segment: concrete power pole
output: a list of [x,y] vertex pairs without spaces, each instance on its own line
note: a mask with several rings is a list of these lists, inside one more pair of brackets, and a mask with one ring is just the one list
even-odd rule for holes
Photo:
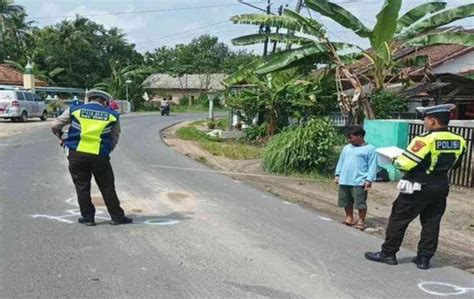
[[[267,37],[264,43],[264,49],[263,54],[265,57],[268,53],[268,48],[269,40]],[[271,13],[271,0],[267,0],[267,6],[266,11],[267,15],[270,15]],[[268,34],[271,32],[270,27],[267,25],[265,28],[265,33]]]
[[[296,6],[295,10],[298,14],[300,12],[303,4],[303,0],[298,0]],[[291,49],[291,45],[289,42],[286,46],[286,50],[287,50]],[[291,33],[293,32],[288,32]]]
[[[275,53],[277,48],[277,41],[274,41],[273,46],[272,54],[273,53]],[[281,5],[278,10],[278,15],[281,16],[283,12],[283,5]],[[276,32],[277,33],[279,33],[279,27],[277,27]]]
[[[267,0],[267,8],[265,9],[258,7],[250,3],[245,2],[242,0],[236,0],[240,3],[249,6],[253,8],[264,12],[268,14],[268,15],[273,14],[271,11],[271,0]],[[268,51],[268,45],[269,41],[267,38],[266,41],[264,43],[264,49],[263,54],[264,56],[267,55]],[[265,33],[270,33],[270,28],[269,26],[265,26]],[[260,33],[262,33],[264,28],[263,23],[260,27],[259,32]]]

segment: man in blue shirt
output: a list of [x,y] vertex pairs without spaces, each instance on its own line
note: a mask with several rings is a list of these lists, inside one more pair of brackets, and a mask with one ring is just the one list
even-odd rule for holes
[[365,230],[365,220],[367,209],[367,194],[376,178],[376,171],[377,167],[375,147],[366,143],[365,138],[365,131],[360,127],[351,127],[347,132],[347,137],[349,144],[344,147],[340,156],[335,173],[335,183],[339,184],[338,205],[345,208],[345,212],[346,216],[344,224],[351,226],[355,224],[353,213],[354,208],[358,209],[359,213],[359,219],[357,223],[357,228],[361,230]]

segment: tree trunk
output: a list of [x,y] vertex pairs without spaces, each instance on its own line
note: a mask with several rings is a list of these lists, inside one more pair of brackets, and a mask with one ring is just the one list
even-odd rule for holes
[[[341,72],[342,76],[346,78],[354,89],[354,95],[351,101],[345,96],[342,97],[342,100],[347,102],[343,103],[347,107],[351,107],[352,112],[354,112],[360,103],[365,116],[368,119],[374,119],[375,115],[373,111],[367,96],[357,76],[352,73],[343,62],[340,58],[335,49],[326,37],[321,41],[325,42],[328,49],[331,53],[333,62],[337,65],[337,72]],[[357,115],[353,115],[356,120]]]

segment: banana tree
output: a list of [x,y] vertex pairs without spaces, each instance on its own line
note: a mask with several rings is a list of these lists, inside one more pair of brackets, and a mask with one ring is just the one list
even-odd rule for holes
[[[474,15],[474,3],[446,10],[446,2],[429,2],[416,7],[399,17],[402,0],[386,0],[381,10],[377,15],[377,22],[372,30],[367,27],[351,13],[337,4],[324,0],[306,0],[305,3],[308,8],[332,19],[341,25],[353,31],[361,37],[369,39],[372,47],[372,51],[362,53],[372,62],[373,66],[370,75],[374,81],[376,90],[383,90],[386,79],[396,66],[393,62],[393,54],[398,48],[408,46],[426,46],[440,44],[458,44],[469,46],[473,44],[474,35],[466,33],[442,32],[433,32],[433,30],[457,20]],[[320,63],[328,60],[336,66],[336,75],[339,79],[344,78],[354,87],[354,95],[351,100],[344,94],[339,85],[339,97],[343,111],[355,110],[360,102],[366,118],[373,118],[373,113],[364,91],[357,75],[345,65],[345,56],[335,44],[329,41],[323,26],[312,18],[308,18],[290,10],[286,10],[282,16],[260,15],[241,15],[230,18],[234,23],[245,24],[260,24],[287,29],[288,33],[284,34],[265,33],[245,36],[234,39],[233,43],[237,45],[244,45],[253,44],[267,40],[301,45],[300,48],[283,51],[267,58],[265,62],[257,67],[257,73],[266,73],[306,63]]]
[[306,0],[306,5],[311,9],[334,20],[344,27],[349,29],[361,37],[369,39],[372,49],[363,53],[370,61],[372,65],[370,76],[374,82],[376,91],[383,90],[387,77],[393,75],[393,70],[400,64],[394,63],[393,54],[400,48],[409,46],[418,47],[423,47],[442,44],[458,44],[471,47],[474,43],[474,35],[469,33],[451,32],[439,32],[438,28],[464,18],[474,16],[474,4],[465,5],[446,10],[447,2],[430,2],[422,4],[410,10],[403,15],[399,17],[402,0],[386,0],[381,10],[377,15],[377,21],[373,29],[367,31],[367,27],[347,10],[336,4],[322,0]]
[[288,33],[267,33],[255,34],[239,37],[232,40],[234,45],[249,45],[264,42],[268,40],[272,42],[289,43],[299,45],[299,48],[286,50],[255,61],[230,77],[227,83],[231,84],[244,78],[254,71],[260,75],[307,64],[327,63],[336,65],[336,74],[338,78],[346,78],[355,90],[354,96],[350,98],[344,94],[341,88],[339,88],[339,98],[342,111],[355,113],[360,104],[366,118],[374,118],[374,115],[359,79],[347,67],[345,62],[349,61],[362,50],[356,46],[346,43],[338,43],[329,41],[326,32],[321,24],[312,18],[303,16],[287,8],[281,16],[253,14],[240,15],[230,18],[235,23],[257,25],[261,24],[286,29]]

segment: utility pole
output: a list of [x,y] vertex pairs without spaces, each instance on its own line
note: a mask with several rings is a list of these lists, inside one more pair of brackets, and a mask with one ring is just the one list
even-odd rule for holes
[[[303,0],[298,0],[295,8],[295,10],[298,14],[300,12],[303,4]],[[286,51],[287,50],[291,49],[291,43],[287,43],[286,47]],[[288,33],[293,33],[292,31]]]
[[[242,1],[243,0],[238,0],[239,3],[249,6],[253,8],[264,12],[268,15],[274,15],[271,11],[271,0],[267,0],[267,5],[266,9],[264,9],[246,2]],[[270,28],[268,25],[266,26],[261,25],[259,31],[259,33],[265,32],[267,34],[271,32]],[[264,47],[263,54],[265,57],[268,53],[268,45],[269,41],[268,38],[267,38],[264,43]],[[263,32],[263,28],[265,27],[265,29]]]
[[[277,45],[277,41],[274,41],[273,46],[272,54],[273,53],[277,52],[276,51]],[[283,11],[283,5],[280,5],[279,9],[278,10],[278,15],[281,16]],[[279,33],[279,27],[277,27],[276,32],[277,33]],[[286,6],[288,6],[287,4]]]
[[[268,45],[269,41],[268,36],[265,40],[264,45],[264,50],[263,54],[265,57],[268,53]],[[270,15],[271,13],[270,7],[271,5],[271,0],[267,0],[267,7],[266,11],[267,15]],[[267,25],[265,29],[265,34],[269,34],[271,31],[270,32],[270,27]]]

